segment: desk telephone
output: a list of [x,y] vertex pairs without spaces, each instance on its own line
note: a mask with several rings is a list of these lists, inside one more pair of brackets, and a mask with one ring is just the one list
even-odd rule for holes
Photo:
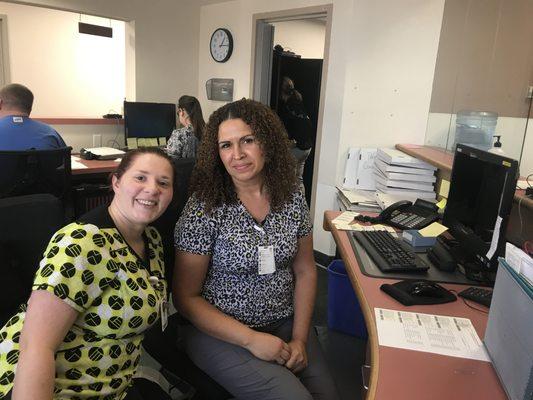
[[391,205],[382,211],[377,217],[359,216],[355,218],[365,222],[380,223],[384,223],[400,229],[420,229],[428,225],[438,219],[437,206],[432,202],[421,199],[417,199],[414,204],[412,202],[405,200],[399,201]]

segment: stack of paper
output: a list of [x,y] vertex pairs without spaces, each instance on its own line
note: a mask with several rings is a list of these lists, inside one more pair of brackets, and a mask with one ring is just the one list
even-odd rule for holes
[[363,225],[355,221],[354,218],[359,215],[359,213],[350,211],[345,211],[338,216],[332,220],[333,225],[339,230],[352,231],[387,231],[396,236],[396,231],[392,227],[379,224],[371,225]]
[[373,212],[379,212],[380,208],[374,194],[376,192],[367,190],[353,190],[342,188],[337,186],[338,193],[337,197],[339,202],[339,206],[341,210],[362,212],[366,211]]
[[380,148],[377,152],[377,156],[374,163],[374,175],[376,183],[376,190],[379,192],[403,198],[409,200],[414,200],[418,198],[425,199],[435,199],[434,184],[436,180],[435,173],[437,168],[425,162],[410,156],[400,151],[393,149]]

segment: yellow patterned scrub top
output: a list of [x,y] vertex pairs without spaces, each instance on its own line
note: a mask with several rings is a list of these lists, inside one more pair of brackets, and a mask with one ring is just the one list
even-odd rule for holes
[[[142,261],[128,245],[115,226],[106,208],[99,208],[83,216],[80,222],[71,223],[57,232],[50,241],[35,277],[33,290],[46,290],[64,301],[79,312],[77,319],[66,335],[55,356],[56,367],[54,399],[123,399],[139,361],[143,332],[159,320],[159,305],[164,301],[167,287],[164,279],[163,248],[160,236],[155,228],[147,227],[144,234],[147,262]],[[24,304],[18,314],[14,315],[0,331],[0,398],[4,397],[12,388],[19,352],[19,339],[24,320],[26,308]],[[156,276],[160,281],[154,286],[148,280],[149,276]]]

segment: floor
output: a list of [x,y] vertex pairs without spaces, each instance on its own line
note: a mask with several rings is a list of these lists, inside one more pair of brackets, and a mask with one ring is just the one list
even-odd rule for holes
[[318,266],[318,282],[317,295],[315,309],[313,316],[313,323],[317,332],[332,374],[336,382],[340,394],[341,400],[357,400],[362,399],[361,392],[362,385],[361,378],[361,367],[364,363],[366,347],[366,340],[341,333],[327,328],[328,292],[328,274],[326,268]]

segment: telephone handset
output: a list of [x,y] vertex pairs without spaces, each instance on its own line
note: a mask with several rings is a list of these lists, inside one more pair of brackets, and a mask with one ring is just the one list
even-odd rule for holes
[[377,217],[359,216],[355,218],[367,222],[380,223],[384,223],[400,229],[420,229],[428,225],[438,219],[438,207],[432,202],[421,199],[417,199],[414,204],[406,200],[399,201],[391,205],[382,211]]
[[394,212],[395,216],[397,214],[403,210],[407,209],[413,205],[413,203],[407,200],[402,200],[392,204],[386,208],[381,212],[377,218],[384,222],[390,219],[393,215]]

